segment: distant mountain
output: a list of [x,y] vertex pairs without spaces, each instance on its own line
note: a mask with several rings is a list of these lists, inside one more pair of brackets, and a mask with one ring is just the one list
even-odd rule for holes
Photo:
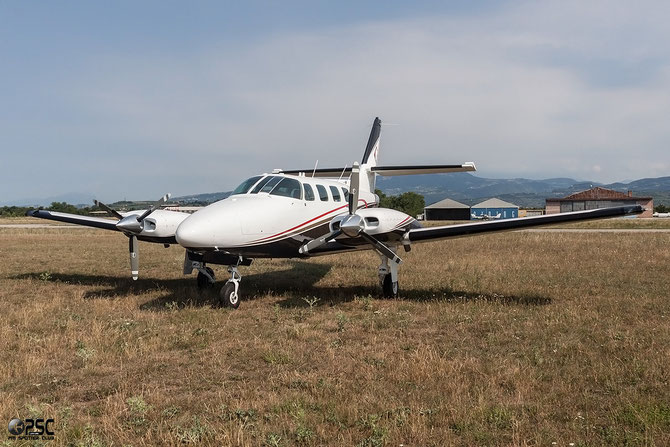
[[[646,178],[632,181],[607,184],[563,178],[555,178],[540,180],[533,180],[521,178],[507,179],[492,179],[475,176],[469,173],[451,173],[410,176],[382,177],[377,178],[377,187],[388,195],[397,195],[409,190],[424,195],[427,205],[446,198],[450,198],[471,205],[492,197],[496,197],[523,207],[544,208],[546,198],[561,197],[596,186],[600,186],[624,192],[631,190],[635,196],[652,196],[656,205],[670,206],[670,177]],[[93,196],[80,193],[69,193],[57,196],[42,198],[32,198],[3,202],[0,206],[48,206],[53,202],[92,205]],[[205,205],[228,197],[231,191],[195,194],[171,198],[170,202],[188,205]],[[120,207],[128,204],[119,202]],[[143,205],[149,202],[137,202]]]
[[196,194],[177,197],[172,197],[169,202],[178,202],[183,204],[212,203],[226,198],[230,195],[232,191],[228,191],[224,192],[206,193],[200,194]]
[[436,174],[417,176],[404,176],[379,178],[376,186],[388,195],[397,195],[410,190],[424,195],[427,205],[446,198],[450,198],[471,205],[483,200],[494,197],[525,207],[544,207],[546,198],[561,197],[596,186],[622,191],[632,190],[635,196],[653,196],[656,204],[670,204],[670,177],[650,178],[637,180],[627,183],[602,184],[597,182],[579,181],[568,178],[556,178],[541,180],[533,180],[520,178],[510,179],[490,179],[475,176],[469,173],[453,173],[449,174]]
[[92,206],[94,197],[92,195],[84,193],[78,193],[72,192],[55,196],[39,198],[27,198],[0,202],[0,206],[49,206],[53,202],[66,202],[75,205],[83,205]]

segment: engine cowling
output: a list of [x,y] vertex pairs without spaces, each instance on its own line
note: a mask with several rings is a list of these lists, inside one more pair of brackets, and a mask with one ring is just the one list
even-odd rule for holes
[[[341,228],[346,235],[354,238],[357,234],[353,233],[349,234],[348,226],[360,225],[361,230],[371,235],[386,233],[405,227],[413,223],[415,219],[404,213],[396,210],[385,208],[369,208],[357,210],[355,215],[341,215],[334,218],[329,224],[331,233]],[[360,218],[360,224],[358,222],[348,222],[354,218]]]

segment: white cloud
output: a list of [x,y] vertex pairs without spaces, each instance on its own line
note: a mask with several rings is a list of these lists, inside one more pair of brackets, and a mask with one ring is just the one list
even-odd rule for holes
[[[604,181],[668,175],[670,134],[667,127],[670,91],[669,29],[664,22],[669,8],[664,2],[644,5],[621,2],[573,2],[528,2],[479,17],[435,17],[382,22],[271,36],[237,48],[222,41],[204,45],[192,53],[133,56],[102,54],[92,60],[90,69],[63,89],[63,96],[81,116],[86,125],[71,124],[69,131],[88,141],[106,141],[134,163],[117,162],[131,175],[152,177],[153,196],[168,188],[180,193],[228,189],[248,174],[278,167],[290,168],[309,167],[319,158],[321,166],[350,163],[361,155],[372,119],[377,115],[400,126],[383,128],[383,163],[476,161],[481,175],[568,176]],[[644,73],[635,72],[636,63],[644,66]]]

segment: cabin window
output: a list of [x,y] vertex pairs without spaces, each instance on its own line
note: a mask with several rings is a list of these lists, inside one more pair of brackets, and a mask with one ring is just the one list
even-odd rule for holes
[[270,193],[272,195],[294,198],[295,199],[302,199],[302,190],[300,182],[296,179],[285,177],[275,186]]
[[314,201],[315,199],[315,197],[313,189],[310,184],[304,184],[305,200],[310,201]]
[[344,198],[346,202],[347,201],[348,203],[349,198],[349,194],[348,189],[343,187],[342,189]]
[[269,181],[264,185],[262,187],[259,192],[265,193],[269,193],[282,179],[282,177],[276,176],[275,177],[271,177],[270,181]]
[[333,197],[333,200],[336,202],[340,202],[341,200],[341,198],[340,193],[338,188],[334,186],[330,186],[329,188]]
[[245,194],[251,189],[251,187],[259,181],[263,176],[256,176],[246,180],[237,187],[230,195]]
[[273,177],[271,176],[267,176],[262,180],[252,189],[251,194],[255,194],[259,192],[263,186],[269,182]]
[[328,194],[326,188],[322,185],[316,185],[317,190],[321,201],[328,201]]

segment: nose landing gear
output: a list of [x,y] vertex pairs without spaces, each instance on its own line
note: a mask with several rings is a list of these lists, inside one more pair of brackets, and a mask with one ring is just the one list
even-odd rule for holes
[[221,289],[219,295],[219,301],[220,305],[237,309],[240,304],[240,292],[239,288],[241,280],[241,275],[240,275],[236,265],[232,265],[228,267],[228,271],[231,275],[231,279],[228,280]]

